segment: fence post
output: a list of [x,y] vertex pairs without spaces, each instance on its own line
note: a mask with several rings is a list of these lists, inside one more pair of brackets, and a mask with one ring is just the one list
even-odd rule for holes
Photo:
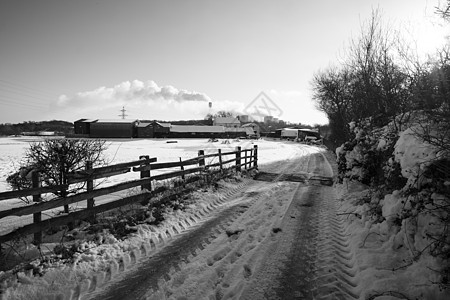
[[[151,169],[150,168],[151,166],[149,161],[150,159],[149,155],[143,155],[138,158],[141,160],[145,159],[145,162],[141,163],[141,167],[144,166],[148,166],[148,170],[142,171],[140,171],[140,178],[142,179],[147,177],[150,178]],[[151,182],[147,183],[149,184],[144,184],[141,186],[141,190],[147,189],[145,190],[151,191]]]
[[[32,187],[35,188],[39,188],[41,184],[40,185],[39,172],[35,170],[33,171],[32,172]],[[33,243],[36,245],[40,245],[42,242],[42,231],[41,231],[34,233],[34,238]],[[42,221],[42,217],[41,212],[38,212],[33,214],[33,222],[34,224],[39,223]],[[33,195],[33,202],[41,202],[41,195],[39,194],[37,195]]]
[[[92,178],[88,178],[86,182],[86,191],[89,192],[93,191],[94,183],[93,185],[93,180]],[[87,201],[87,208],[88,210],[93,208],[94,206],[94,198],[88,198]],[[91,169],[92,171],[93,166],[93,162],[88,160],[86,163],[85,170],[86,170],[88,174]],[[91,222],[95,221],[95,215],[91,217]]]
[[258,146],[256,145],[254,145],[254,152],[253,150],[254,154],[253,153],[254,157],[254,168],[257,169],[258,167],[258,162],[257,164],[258,158],[258,154],[257,156],[258,150]]
[[[179,159],[180,161],[180,165],[181,171],[184,171],[184,167],[181,156]],[[183,173],[181,176],[182,182],[183,180],[183,186],[184,184],[185,178],[185,174]]]
[[[93,180],[92,178],[88,178],[86,182],[87,186],[86,185],[87,192],[91,192],[93,189]],[[94,206],[94,198],[91,198],[87,199],[87,208],[93,208]],[[86,163],[85,170],[89,172],[92,168],[93,164],[92,161],[86,161]]]
[[223,170],[222,159],[222,153],[221,149],[218,149],[219,164],[220,170],[221,171]]
[[236,148],[236,172],[240,172],[241,170],[241,147],[239,146],[237,147]]
[[[198,158],[199,156],[198,161],[199,167],[205,167],[205,160],[203,156],[204,156],[204,150],[198,150]],[[202,179],[203,179],[205,183],[207,179],[207,174],[205,177],[204,175]],[[206,176],[206,180],[205,178]]]
[[204,156],[204,150],[199,150],[198,152],[198,156],[202,158],[199,158],[198,162],[200,167],[205,166],[205,159],[201,156]]
[[245,149],[244,152],[244,169],[247,169],[247,160],[248,152],[247,150],[249,149]]

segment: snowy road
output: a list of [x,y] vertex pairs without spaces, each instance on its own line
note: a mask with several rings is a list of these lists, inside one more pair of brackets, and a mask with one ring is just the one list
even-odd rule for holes
[[345,237],[341,232],[340,223],[335,217],[333,202],[335,198],[330,179],[334,173],[325,156],[314,147],[300,146],[298,153],[288,160],[264,167],[256,180],[245,180],[239,188],[229,193],[216,208],[203,212],[202,220],[193,226],[182,224],[186,229],[152,248],[153,254],[130,269],[125,270],[103,287],[87,296],[91,299],[286,299],[299,298],[310,299],[322,295],[348,299],[358,298],[352,291],[352,272],[345,246]]

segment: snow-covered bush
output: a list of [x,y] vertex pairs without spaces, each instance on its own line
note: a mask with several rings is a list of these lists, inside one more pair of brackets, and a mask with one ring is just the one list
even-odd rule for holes
[[345,180],[356,180],[364,184],[377,187],[381,186],[386,189],[391,191],[404,185],[404,179],[399,172],[400,168],[397,161],[394,160],[393,151],[398,135],[393,126],[388,125],[380,129],[372,130],[370,126],[370,119],[360,124],[353,122],[349,124],[353,134],[353,139],[344,144],[336,150],[338,167],[338,178],[341,183]]
[[438,284],[442,287],[448,288],[450,269],[448,262],[450,255],[450,160],[449,152],[433,145],[420,137],[434,131],[429,127],[425,133],[423,124],[418,124],[419,120],[409,122],[405,130],[397,132],[394,127],[388,125],[382,128],[372,129],[366,124],[350,123],[354,138],[337,149],[339,173],[339,181],[343,183],[351,181],[358,181],[366,186],[367,192],[356,201],[352,199],[353,214],[358,217],[363,226],[385,237],[393,249],[407,249],[410,254],[408,261],[412,262],[416,261],[425,253],[434,257],[438,260],[443,268],[437,271],[440,279],[434,283]]

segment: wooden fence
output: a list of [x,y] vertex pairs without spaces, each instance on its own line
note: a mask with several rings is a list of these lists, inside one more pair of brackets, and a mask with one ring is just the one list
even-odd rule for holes
[[[258,149],[255,144],[254,148],[248,149],[237,147],[235,151],[223,152],[219,149],[217,153],[205,155],[203,150],[198,150],[198,156],[194,158],[172,162],[165,162],[157,163],[157,158],[151,158],[145,154],[135,161],[97,168],[92,168],[92,162],[86,162],[86,170],[67,175],[68,185],[40,187],[39,172],[32,172],[32,178],[33,188],[25,190],[11,191],[0,193],[0,201],[29,196],[33,196],[33,204],[16,207],[6,210],[0,211],[0,225],[3,218],[11,216],[22,216],[33,215],[33,223],[18,228],[6,234],[0,236],[0,244],[29,235],[34,234],[33,243],[38,244],[42,243],[42,232],[48,229],[95,217],[96,214],[114,209],[122,206],[140,202],[145,202],[160,192],[152,187],[152,182],[174,178],[178,178],[182,181],[187,180],[185,176],[191,174],[207,175],[213,173],[220,173],[226,170],[234,169],[239,173],[243,168],[248,170],[258,168]],[[140,172],[140,178],[105,187],[94,188],[94,180],[124,174],[130,172]],[[141,186],[142,193],[124,197],[95,206],[95,198]],[[68,189],[70,184],[85,183],[84,191],[64,197],[57,197],[48,201],[42,201],[42,195]],[[65,214],[42,220],[42,212],[59,207],[65,207]],[[86,208],[78,211],[69,212],[68,208],[70,204],[76,203],[87,200]],[[152,175],[151,170],[181,168],[177,171],[168,170],[169,172],[156,175]],[[217,158],[217,162],[205,163],[206,158]]]

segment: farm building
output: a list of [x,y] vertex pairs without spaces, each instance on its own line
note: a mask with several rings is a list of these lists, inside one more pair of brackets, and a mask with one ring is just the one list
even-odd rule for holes
[[151,122],[141,122],[136,125],[136,137],[139,138],[153,138],[153,127]]
[[74,122],[74,133],[76,134],[85,135],[89,135],[90,133],[90,128],[91,124],[97,121],[97,119],[80,119]]
[[280,138],[283,139],[289,139],[291,140],[298,139],[302,141],[309,140],[320,140],[321,138],[320,134],[318,131],[310,129],[287,128],[286,128],[282,128],[281,131]]
[[157,138],[165,138],[169,136],[170,132],[171,125],[170,123],[154,122],[153,127],[154,133],[154,137]]
[[213,125],[216,126],[222,126],[230,128],[236,128],[241,126],[241,121],[240,123],[239,119],[232,117],[216,117],[213,122]]
[[299,129],[298,132],[298,138],[301,140],[309,140],[313,139],[315,140],[319,140],[321,139],[321,135],[320,134],[317,130],[309,129]]
[[236,124],[236,127],[196,125],[172,125],[168,123],[153,121],[146,121],[117,119],[113,120],[103,119],[95,120],[81,119],[74,122],[75,133],[79,135],[85,135],[94,138],[186,138],[216,138],[259,137],[259,126],[254,123],[250,123],[242,127],[237,125],[230,117],[230,124]]
[[136,136],[135,132],[135,128],[138,123],[138,120],[116,119],[100,119],[95,122],[91,123],[90,128],[90,137],[95,138],[131,138]]
[[290,128],[285,128],[281,129],[281,134],[280,138],[282,139],[286,139],[293,140],[298,138],[298,129]]
[[225,133],[224,137],[229,138],[246,138],[249,134],[253,132],[250,128],[244,128],[240,127],[234,128],[226,128],[225,126]]
[[140,138],[162,138],[170,136],[169,135],[171,123],[164,123],[153,121],[155,122],[141,122],[136,126],[137,132],[137,137]]
[[258,124],[254,123],[248,123],[241,126],[244,128],[249,128],[253,131],[248,134],[251,136],[255,136],[253,137],[259,138],[260,136],[260,126]]
[[210,126],[188,125],[170,125],[170,132],[169,137],[174,138],[205,138],[222,137],[225,131],[223,126]]

